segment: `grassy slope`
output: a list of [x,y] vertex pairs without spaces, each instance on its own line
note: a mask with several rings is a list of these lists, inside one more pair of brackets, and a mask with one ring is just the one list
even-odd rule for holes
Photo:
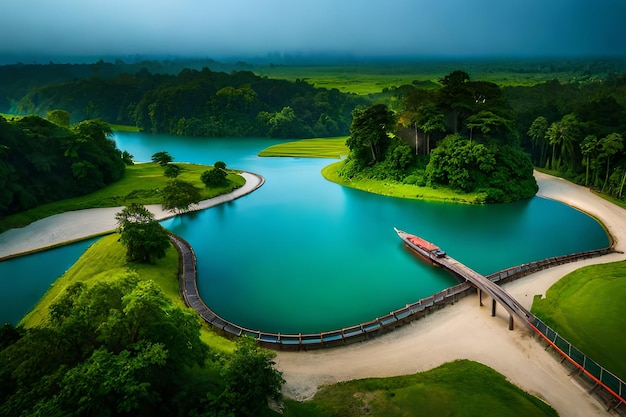
[[340,177],[338,172],[343,162],[338,162],[325,167],[322,171],[322,175],[328,180],[349,187],[377,194],[395,197],[433,201],[441,201],[457,203],[473,204],[480,203],[485,197],[479,193],[460,193],[447,188],[439,188],[421,187],[414,185],[401,183],[388,180],[382,181],[372,179],[347,181]]
[[[33,327],[45,321],[48,313],[49,307],[59,295],[71,284],[75,282],[83,282],[89,284],[102,280],[106,280],[129,271],[135,271],[142,280],[152,280],[157,283],[167,297],[177,306],[184,308],[184,304],[179,294],[178,277],[178,252],[171,246],[166,253],[166,257],[160,260],[154,265],[148,265],[125,262],[125,250],[116,233],[102,238],[92,245],[81,257],[64,275],[57,279],[35,307],[22,319],[21,324],[27,327]],[[204,341],[217,350],[228,352],[234,350],[234,343],[226,339],[218,336],[204,325],[201,336]]]
[[271,146],[259,152],[258,156],[265,157],[295,157],[318,158],[333,158],[338,159],[348,154],[349,150],[345,144],[348,137],[344,136],[345,137],[305,139],[305,140],[282,143]]
[[622,379],[626,381],[626,361],[624,361],[624,348],[626,329],[626,306],[623,301],[626,297],[626,261],[590,266],[579,269],[562,278],[548,290],[544,299],[536,296],[531,311],[580,350]]
[[490,368],[478,363],[466,360],[462,360],[445,364],[433,370],[413,375],[398,377],[365,379],[340,383],[322,388],[311,401],[303,403],[288,401],[284,415],[288,417],[292,416],[345,417],[365,415],[376,417],[447,416],[495,416],[499,417],[516,416],[558,416],[551,407],[508,382],[505,377]]
[[[322,171],[322,175],[328,180],[349,187],[377,194],[396,197],[437,201],[444,201],[460,203],[475,203],[480,202],[483,196],[478,193],[467,194],[458,192],[445,188],[438,188],[422,187],[390,181],[364,180],[357,180],[347,181],[338,175],[338,170],[343,162],[338,162],[325,167]],[[260,152],[258,156],[308,157],[338,158],[349,153],[345,143],[346,137],[339,138],[320,138],[284,143],[272,146]]]
[[[87,208],[124,206],[133,202],[138,202],[144,204],[157,204],[162,203],[159,190],[167,185],[171,180],[163,175],[163,169],[157,164],[151,163],[128,166],[122,179],[102,189],[87,195],[72,198],[39,206],[30,210],[0,219],[0,232],[13,228],[22,227],[40,219],[59,213]],[[228,174],[228,180],[232,182],[228,186],[206,188],[200,179],[200,175],[210,166],[178,163],[182,170],[178,179],[189,181],[202,190],[202,199],[207,199],[223,194],[243,185],[245,181],[242,176],[232,173]]]

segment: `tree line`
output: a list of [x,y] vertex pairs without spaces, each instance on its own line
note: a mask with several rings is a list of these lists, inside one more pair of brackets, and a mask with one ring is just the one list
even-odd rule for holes
[[98,120],[87,120],[70,127],[69,116],[66,112],[51,112],[50,118],[58,123],[35,116],[20,117],[8,120],[0,116],[0,216],[21,212],[42,204],[67,198],[90,193],[120,179],[124,173],[126,163],[130,163],[128,155],[120,151],[110,137],[112,133],[108,124]]
[[136,126],[147,132],[162,133],[177,135],[222,137],[265,136],[283,138],[294,138],[335,136],[347,134],[351,120],[351,111],[355,106],[366,103],[366,99],[354,95],[341,93],[336,88],[331,90],[316,88],[303,80],[289,81],[261,77],[249,71],[215,72],[206,67],[200,70],[184,69],[176,75],[154,74],[145,69],[133,74],[125,73],[109,77],[93,76],[31,89],[16,103],[17,112],[41,114],[51,109],[63,109],[71,113],[73,120],[100,118],[112,123]]
[[[462,71],[455,71],[439,80],[441,88],[424,88],[418,83],[397,87],[393,92],[397,100],[394,108],[397,122],[394,133],[403,143],[411,148],[415,156],[404,172],[391,174],[406,181],[426,185],[448,185],[461,190],[485,190],[499,202],[502,196],[498,189],[515,198],[531,195],[534,187],[529,178],[529,165],[523,153],[529,155],[533,165],[550,170],[575,182],[592,187],[619,198],[625,198],[626,158],[624,139],[626,132],[626,74],[611,74],[601,79],[564,83],[554,80],[530,86],[501,87],[491,82],[471,80],[468,74]],[[495,158],[495,171],[487,162]],[[348,176],[353,175],[353,169],[347,169]],[[379,168],[374,175],[381,176]]]
[[470,193],[483,193],[483,202],[504,202],[530,197],[536,193],[537,187],[530,158],[521,148],[515,128],[514,114],[499,86],[493,83],[482,81],[472,81],[466,72],[454,71],[439,80],[443,87],[436,89],[423,89],[413,86],[404,86],[396,91],[401,103],[397,111],[393,112],[385,104],[377,104],[365,109],[359,107],[354,111],[348,144],[351,152],[340,171],[340,175],[349,178],[367,177],[382,180],[388,179],[423,186],[437,187],[444,186]]
[[521,121],[519,128],[526,149],[531,155],[535,164],[540,167],[555,171],[573,181],[593,188],[619,198],[625,198],[626,166],[626,156],[624,138],[626,138],[626,74],[609,77],[604,82],[577,86],[550,82],[527,89],[524,94],[516,89],[510,89],[509,94]]
[[213,351],[200,338],[200,319],[193,311],[175,306],[153,281],[140,280],[134,272],[125,272],[90,285],[80,282],[71,284],[50,307],[48,316],[43,324],[30,328],[16,327],[6,324],[0,328],[0,415],[7,416],[198,416],[260,416],[267,412],[267,399],[280,399],[283,375],[274,368],[274,353],[259,348],[253,339],[241,338],[233,355],[222,355]]

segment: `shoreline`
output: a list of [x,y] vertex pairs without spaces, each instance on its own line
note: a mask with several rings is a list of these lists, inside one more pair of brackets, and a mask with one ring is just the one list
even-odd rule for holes
[[[544,347],[521,325],[512,331],[508,331],[508,315],[501,308],[493,318],[488,307],[478,307],[477,295],[470,295],[447,307],[389,333],[367,341],[351,345],[308,352],[277,352],[276,363],[285,380],[284,395],[297,400],[311,399],[320,386],[355,379],[404,375],[428,370],[455,359],[470,359],[489,366],[526,391],[545,400],[562,416],[605,416],[609,414]],[[22,229],[13,229],[0,235],[0,259],[46,248],[61,243],[115,230],[115,215],[121,208],[83,210],[56,215],[36,222]],[[539,188],[537,196],[556,200],[580,210],[598,219],[611,237],[614,249],[624,252],[626,248],[626,211],[594,194],[588,189],[549,175],[535,172]],[[567,273],[587,265],[625,260],[623,252],[563,265],[526,276],[503,287],[529,309],[535,294],[545,295],[545,291]],[[265,180],[256,174],[242,173],[246,179],[246,185],[232,192],[200,203],[196,210],[207,208],[248,194],[261,186]],[[175,216],[169,212],[164,212],[157,206],[148,206],[159,220]]]
[[[0,261],[41,251],[61,245],[115,232],[117,226],[115,215],[125,207],[121,207],[97,208],[66,212],[48,217],[34,222],[24,228],[12,229],[0,234]],[[225,194],[209,199],[201,201],[188,212],[201,210],[245,196],[262,186],[265,180],[261,175],[248,172],[240,172],[246,181],[243,186]],[[174,217],[180,214],[163,210],[160,204],[145,205],[148,210],[154,214],[156,219],[160,221]]]
[[[502,308],[498,309],[496,317],[492,317],[488,306],[479,307],[477,295],[469,295],[457,303],[404,326],[392,332],[362,343],[310,352],[277,352],[276,363],[285,380],[284,395],[300,401],[312,398],[320,386],[355,379],[404,375],[426,371],[456,359],[469,359],[485,364],[502,374],[511,382],[528,392],[546,401],[562,416],[585,417],[611,415],[560,363],[551,352],[538,342],[524,326],[518,326],[512,331],[508,330],[508,315]],[[613,248],[623,252],[626,239],[626,211],[594,194],[585,188],[546,174],[534,172],[540,188],[536,196],[557,200],[583,211],[599,219],[613,239]],[[545,296],[546,290],[565,275],[584,266],[626,260],[624,253],[614,253],[606,256],[563,265],[535,273],[503,286],[529,310],[535,295]]]

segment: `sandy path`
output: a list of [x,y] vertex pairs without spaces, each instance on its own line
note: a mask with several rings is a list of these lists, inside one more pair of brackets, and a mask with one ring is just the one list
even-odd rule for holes
[[[100,208],[75,211],[63,213],[39,220],[21,229],[12,229],[0,234],[0,259],[7,256],[44,248],[61,243],[100,234],[117,228],[115,214],[121,211],[124,207],[115,207],[113,208]],[[255,174],[244,172],[240,174],[246,179],[245,185],[230,193],[200,202],[193,210],[199,210],[208,208],[238,198],[255,190],[263,184],[264,178]],[[171,212],[163,211],[160,205],[148,205],[147,208],[154,214],[157,219],[161,220],[175,216]]]
[[[284,391],[286,395],[301,400],[312,397],[320,385],[367,377],[382,377],[414,373],[431,369],[451,360],[466,358],[488,365],[525,390],[546,400],[564,417],[588,417],[609,415],[600,404],[583,389],[551,355],[519,324],[514,331],[508,331],[508,317],[500,307],[496,318],[490,317],[490,302],[480,309],[477,296],[469,296],[457,303],[391,333],[369,341],[344,347],[310,352],[278,352],[277,363],[286,380]],[[114,215],[122,208],[84,210],[57,215],[34,223],[23,229],[13,229],[0,235],[0,257],[23,252],[115,229]],[[601,219],[616,241],[616,249],[626,251],[626,211],[596,196],[587,189],[547,175],[535,173],[541,189],[537,195],[558,200],[579,208]],[[528,276],[504,287],[529,309],[534,294],[543,294],[555,282],[566,274],[585,265],[626,259],[625,254],[613,254],[608,256],[561,266]],[[251,192],[262,184],[262,178],[244,172],[247,181],[245,186],[231,194],[202,202],[199,208],[206,208]],[[148,206],[159,219],[171,216],[156,206]]]
[[[504,375],[513,383],[548,402],[564,417],[585,417],[609,415],[602,406],[581,387],[541,344],[531,337],[528,331],[519,324],[514,331],[508,331],[508,316],[501,307],[496,318],[491,317],[490,302],[479,308],[477,296],[469,296],[457,303],[391,333],[369,341],[344,347],[310,352],[278,352],[277,363],[286,381],[284,389],[286,395],[301,400],[312,397],[319,386],[347,380],[371,377],[383,377],[414,373],[431,369],[449,361],[466,358],[486,364]],[[555,199],[580,208],[602,220],[617,242],[617,248],[623,251],[626,240],[626,211],[601,199],[586,189],[547,175],[535,173],[540,187],[539,196]],[[613,254],[604,257],[565,265],[537,273],[505,286],[507,290],[529,309],[535,294],[543,294],[555,282],[566,274],[585,265],[615,261],[625,259],[624,254]]]

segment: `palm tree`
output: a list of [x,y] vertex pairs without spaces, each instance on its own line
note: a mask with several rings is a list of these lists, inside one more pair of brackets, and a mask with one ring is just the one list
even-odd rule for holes
[[585,186],[589,185],[588,184],[589,170],[591,163],[591,158],[596,156],[597,154],[599,142],[595,135],[587,135],[584,139],[580,146],[581,152],[583,156],[586,160],[585,165],[586,165],[586,169]]
[[610,163],[611,158],[616,154],[624,149],[623,140],[622,136],[617,133],[613,133],[599,140],[601,152],[601,156],[606,158],[606,172],[605,181],[602,190],[603,192],[606,187],[608,183]]
[[531,139],[533,146],[540,146],[541,148],[539,163],[539,166],[545,166],[545,152],[547,144],[546,139],[546,135],[548,127],[548,122],[546,118],[542,116],[538,116],[532,123],[527,133]]
[[[567,114],[558,122],[552,123],[546,132],[546,136],[553,147],[551,169],[560,169],[560,162],[564,159],[569,162],[569,166],[573,165],[574,149],[574,142],[579,133],[579,124],[574,114]],[[555,167],[556,149],[557,144],[561,147],[559,157]]]

